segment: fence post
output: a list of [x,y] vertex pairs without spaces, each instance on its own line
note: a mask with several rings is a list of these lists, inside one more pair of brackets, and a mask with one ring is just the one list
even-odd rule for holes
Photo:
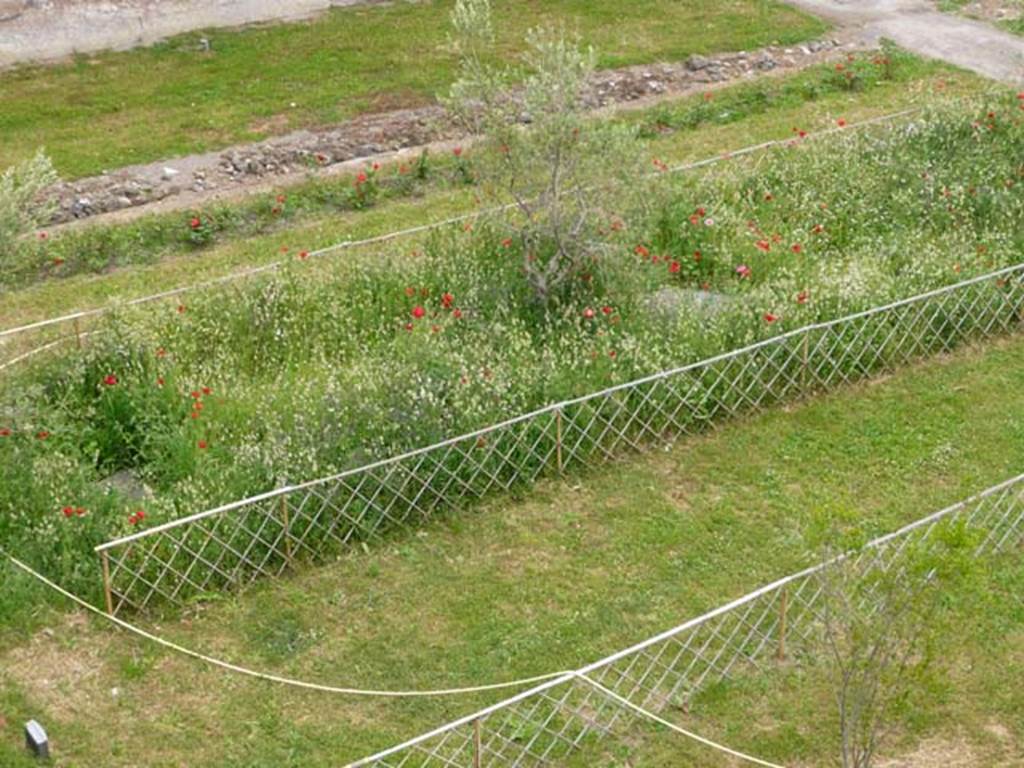
[[563,474],[562,437],[562,409],[560,407],[555,410],[556,430],[556,455],[557,469],[559,474]]
[[805,330],[803,337],[802,350],[801,388],[804,393],[806,393],[808,386],[808,367],[810,330]]
[[786,656],[787,612],[788,608],[788,591],[787,587],[783,586],[780,591],[778,636],[777,659],[784,662]]
[[103,550],[101,554],[104,590],[107,613],[112,616],[114,612],[113,605],[109,561],[109,556],[107,551]]
[[473,727],[474,731],[473,736],[473,768],[481,768],[482,764],[481,733],[480,719],[475,719],[473,722]]
[[280,498],[280,506],[283,528],[283,533],[285,549],[285,555],[287,563],[291,565],[292,559],[292,551],[290,537],[290,521],[288,503],[286,494],[282,494]]

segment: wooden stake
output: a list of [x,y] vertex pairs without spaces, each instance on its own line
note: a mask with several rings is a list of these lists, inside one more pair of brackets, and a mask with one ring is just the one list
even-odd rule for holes
[[109,556],[105,549],[101,554],[103,575],[104,589],[107,613],[112,616],[114,612],[110,577]]
[[473,723],[474,730],[473,741],[474,746],[473,751],[473,768],[481,768],[482,764],[481,733],[480,719],[475,719]]
[[287,500],[287,496],[282,494],[280,503],[283,526],[286,561],[290,564],[292,560],[292,552],[290,536],[290,520]]
[[786,657],[787,612],[788,606],[788,591],[784,586],[780,591],[780,600],[779,637],[778,642],[777,657],[779,661],[784,661]]
[[802,363],[801,384],[803,391],[807,390],[808,359],[809,355],[809,331],[805,331],[803,340],[802,351]]
[[563,471],[562,440],[562,413],[561,408],[555,411],[556,419],[556,454],[557,468],[560,475]]

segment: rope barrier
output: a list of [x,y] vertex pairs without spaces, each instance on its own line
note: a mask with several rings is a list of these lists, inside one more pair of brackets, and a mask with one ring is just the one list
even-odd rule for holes
[[169,650],[230,672],[286,686],[321,692],[363,697],[390,698],[419,698],[453,696],[522,687],[526,685],[564,677],[572,673],[563,671],[505,682],[465,687],[429,690],[410,690],[404,691],[364,689],[328,685],[285,677],[255,670],[200,653],[161,637],[105,612],[63,588],[5,551],[0,549],[3,554],[18,568],[79,606],[129,632]]
[[590,685],[602,693],[638,714],[655,722],[699,743],[737,758],[767,768],[785,768],[785,766],[770,762],[733,749],[680,727],[637,705],[594,680],[584,674],[577,674],[576,677]]

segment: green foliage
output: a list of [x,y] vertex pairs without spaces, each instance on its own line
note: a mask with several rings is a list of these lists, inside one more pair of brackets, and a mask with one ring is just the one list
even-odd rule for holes
[[[48,157],[40,149],[33,158],[10,168],[0,174],[0,275],[9,273],[21,267],[21,262],[30,259],[38,247],[33,240],[23,245],[20,241],[34,231],[42,221],[47,220],[52,210],[52,204],[45,196],[46,189],[58,181],[58,177]],[[5,280],[0,276],[0,284]]]

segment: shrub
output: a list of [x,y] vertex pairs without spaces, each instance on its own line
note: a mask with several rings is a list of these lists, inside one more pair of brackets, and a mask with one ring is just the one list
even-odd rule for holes
[[33,158],[6,170],[0,177],[0,268],[5,272],[15,270],[24,262],[32,264],[38,257],[38,249],[22,242],[22,238],[34,230],[52,214],[53,203],[45,197],[46,189],[56,183],[58,178],[53,166],[41,149]]

